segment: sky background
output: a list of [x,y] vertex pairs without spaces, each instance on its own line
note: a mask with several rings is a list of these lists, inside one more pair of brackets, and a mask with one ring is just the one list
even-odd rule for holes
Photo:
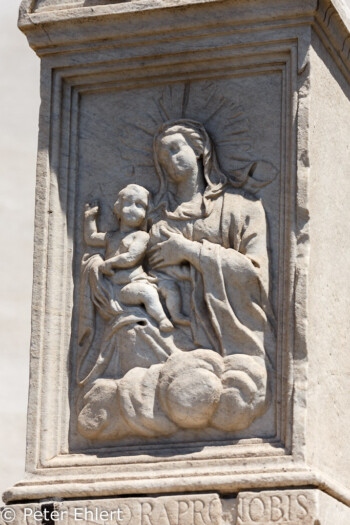
[[[1,336],[0,367],[0,493],[24,477],[26,412],[29,377],[30,307],[31,300],[35,170],[38,126],[39,96],[39,60],[29,47],[25,37],[17,28],[18,0],[0,0],[1,15],[0,22],[0,62],[1,66],[0,87],[1,132],[0,137],[0,247],[0,330]],[[350,0],[343,1],[350,6]]]

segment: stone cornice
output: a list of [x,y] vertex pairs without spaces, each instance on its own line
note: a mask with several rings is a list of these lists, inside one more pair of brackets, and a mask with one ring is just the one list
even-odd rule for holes
[[350,11],[349,9],[342,0],[319,0],[315,16],[316,25],[322,30],[329,40],[329,47],[331,51],[337,55],[348,68],[350,67]]
[[[227,8],[231,6],[232,25],[265,23],[271,21],[276,24],[280,21],[290,23],[310,23],[310,16],[314,21],[314,26],[329,42],[328,48],[336,54],[346,68],[350,69],[350,11],[343,0],[297,0],[293,3],[283,0],[257,0],[248,3],[244,0],[134,0],[130,2],[114,2],[107,5],[104,0],[73,0],[63,3],[58,0],[23,0],[20,8],[19,27],[27,36],[30,44],[39,55],[50,53],[50,49],[57,52],[57,48],[78,45],[90,45],[113,35],[121,38],[124,34],[141,33],[147,33],[147,22],[151,23],[152,30],[156,27],[152,21],[155,16],[162,16],[163,9],[175,8],[167,19],[168,26],[178,26],[178,10],[181,10],[181,24],[184,28],[197,25],[196,18],[196,4],[207,4],[210,19],[217,25],[228,21]],[[141,14],[139,26],[134,18],[128,17],[128,22],[125,26],[126,15],[137,12]]]
[[293,5],[287,0],[255,0],[248,2],[244,0],[135,0],[122,2],[113,0],[104,5],[98,0],[75,0],[68,3],[50,0],[39,2],[43,6],[36,8],[39,0],[22,0],[19,12],[19,26],[22,31],[27,32],[44,25],[76,22],[81,23],[94,21],[94,23],[105,22],[106,18],[117,18],[127,13],[144,12],[175,7],[179,9],[197,4],[206,4],[210,3],[221,4],[231,4],[237,19],[255,20],[284,17],[300,17],[317,9],[318,0],[295,0]]

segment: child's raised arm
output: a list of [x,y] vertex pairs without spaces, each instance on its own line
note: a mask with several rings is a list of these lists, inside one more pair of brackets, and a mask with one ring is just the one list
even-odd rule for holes
[[91,206],[90,204],[86,204],[84,214],[84,240],[88,246],[102,247],[106,247],[106,233],[100,232],[97,231],[96,218],[99,212],[99,205]]

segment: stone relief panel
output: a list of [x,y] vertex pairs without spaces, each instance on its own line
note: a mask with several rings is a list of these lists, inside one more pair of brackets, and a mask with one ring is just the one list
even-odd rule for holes
[[169,440],[184,441],[273,436],[275,432],[275,366],[276,362],[275,317],[278,282],[279,175],[281,150],[280,76],[271,74],[267,84],[262,77],[187,82],[87,95],[82,98],[79,134],[79,215],[76,236],[75,272],[76,286],[72,356],[74,375],[72,379],[71,448]]

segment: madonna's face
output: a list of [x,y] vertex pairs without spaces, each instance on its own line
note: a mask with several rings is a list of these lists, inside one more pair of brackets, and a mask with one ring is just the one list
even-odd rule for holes
[[187,179],[192,176],[197,176],[198,170],[197,157],[192,147],[188,143],[185,138],[181,133],[174,133],[174,134],[162,137],[159,141],[158,150],[158,159],[160,164],[171,180],[176,183],[179,183]]

